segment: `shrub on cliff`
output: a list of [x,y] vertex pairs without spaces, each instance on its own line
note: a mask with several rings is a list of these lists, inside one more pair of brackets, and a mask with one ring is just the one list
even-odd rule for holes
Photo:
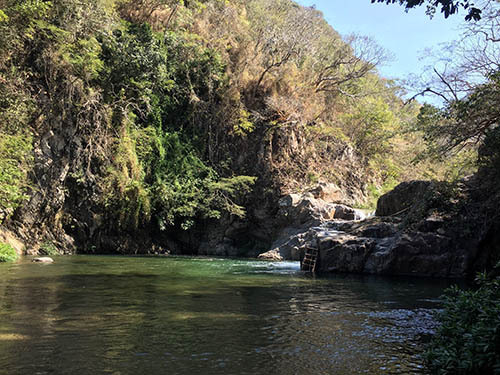
[[27,198],[26,194],[26,190],[28,186],[27,177],[27,170],[30,164],[31,159],[30,155],[31,147],[31,137],[23,135],[12,135],[6,134],[0,131],[0,211],[3,211],[4,215],[3,219],[9,216],[20,203]]
[[445,295],[444,308],[439,315],[439,320],[441,324],[431,342],[426,354],[427,365],[433,374],[500,374],[500,277],[489,278],[484,274],[478,274],[477,280],[479,287],[475,290],[464,291],[456,287],[449,288]]
[[18,256],[15,250],[11,245],[4,243],[0,242],[0,262],[8,262],[15,261],[18,257]]

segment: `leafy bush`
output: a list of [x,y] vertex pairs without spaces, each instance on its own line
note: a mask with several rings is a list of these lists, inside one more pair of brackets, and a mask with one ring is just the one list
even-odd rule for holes
[[[160,230],[175,226],[185,229],[192,227],[198,219],[219,218],[222,212],[243,216],[244,208],[233,201],[242,192],[247,192],[255,179],[245,176],[222,179],[206,160],[207,140],[206,127],[214,120],[209,118],[212,104],[218,97],[218,90],[226,85],[224,65],[216,52],[197,43],[191,34],[168,32],[163,35],[154,32],[148,24],[138,25],[123,23],[120,29],[116,29],[112,34],[101,38],[101,59],[105,63],[99,79],[106,100],[114,107],[113,125],[120,130],[120,137],[115,140],[112,161],[105,184],[108,193],[105,197],[105,205],[117,218],[116,222],[119,229],[132,230],[149,225],[153,217]],[[246,132],[251,132],[249,121],[241,124]],[[244,120],[248,119],[249,113],[241,112]]]
[[431,342],[425,355],[428,366],[432,373],[441,375],[454,374],[500,374],[500,278],[489,279],[484,274],[480,274],[477,279],[479,286],[476,290],[462,290],[455,286],[446,291],[443,310],[439,315],[439,320],[441,324]]
[[31,160],[31,137],[21,135],[17,136],[4,134],[0,133],[0,210],[5,210],[9,215],[26,197],[25,190],[28,185],[26,171]]
[[18,257],[18,255],[14,248],[10,245],[5,243],[0,242],[0,262],[10,262],[15,261]]

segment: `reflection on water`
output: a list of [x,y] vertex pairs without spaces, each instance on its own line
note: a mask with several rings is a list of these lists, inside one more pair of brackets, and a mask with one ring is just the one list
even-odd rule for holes
[[361,276],[311,277],[300,272],[298,262],[273,263],[256,261],[188,258],[104,257],[75,256],[57,258],[53,265],[37,264],[26,261],[15,264],[0,264],[0,374],[310,374],[405,374],[422,372],[420,353],[423,339],[433,332],[434,324],[432,316],[446,282]]

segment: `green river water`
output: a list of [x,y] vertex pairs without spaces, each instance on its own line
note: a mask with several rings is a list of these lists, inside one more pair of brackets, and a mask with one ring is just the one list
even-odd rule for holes
[[424,342],[435,326],[432,315],[439,306],[438,298],[449,282],[434,280],[349,276],[313,277],[300,272],[297,262],[272,263],[248,260],[172,257],[131,257],[70,256],[55,258],[55,264],[38,264],[26,259],[14,264],[0,264],[0,374],[224,374],[401,374],[422,373],[421,350]]

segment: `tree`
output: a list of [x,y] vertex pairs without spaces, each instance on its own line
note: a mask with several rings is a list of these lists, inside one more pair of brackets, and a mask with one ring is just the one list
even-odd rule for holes
[[248,8],[253,30],[255,43],[255,54],[261,58],[262,62],[262,70],[259,74],[255,87],[254,94],[264,79],[267,74],[285,65],[293,60],[298,60],[306,53],[314,37],[317,23],[320,13],[311,8],[303,7],[299,6],[288,0],[268,0],[264,1],[253,1],[249,3]]
[[500,2],[493,0],[484,0],[479,3],[482,9],[482,17],[480,21],[467,23],[464,27],[458,39],[438,51],[426,50],[426,58],[431,62],[420,77],[411,77],[412,87],[417,93],[412,98],[429,93],[440,97],[444,102],[449,104],[473,93],[478,85],[486,84],[492,75],[496,74],[500,69]]
[[120,11],[125,18],[138,22],[151,22],[155,16],[166,28],[177,11],[181,1],[177,0],[138,0],[136,1],[126,1],[120,4]]
[[422,109],[419,116],[419,124],[434,154],[445,156],[469,146],[476,147],[482,143],[489,132],[500,125],[500,72],[490,76],[489,82],[476,87],[474,92],[462,99],[451,102],[443,109],[439,110],[426,104]]
[[[432,16],[436,12],[436,8],[441,7],[441,13],[443,13],[445,18],[447,18],[453,14],[458,13],[459,9],[462,8],[468,11],[468,13],[465,18],[468,21],[473,20],[478,21],[481,17],[482,10],[476,7],[475,7],[473,2],[468,0],[463,1],[463,0],[458,1],[454,0],[427,0],[428,5],[427,6],[427,13]],[[372,3],[379,2],[384,2],[387,4],[393,4],[399,2],[399,4],[405,6],[406,10],[423,5],[426,1],[424,0],[371,0]]]
[[327,43],[323,43],[315,57],[314,70],[317,72],[314,80],[314,85],[316,92],[339,92],[345,94],[342,89],[342,85],[359,79],[374,71],[375,68],[388,58],[387,52],[369,37],[356,35],[348,35],[345,40],[337,39],[332,39]]

